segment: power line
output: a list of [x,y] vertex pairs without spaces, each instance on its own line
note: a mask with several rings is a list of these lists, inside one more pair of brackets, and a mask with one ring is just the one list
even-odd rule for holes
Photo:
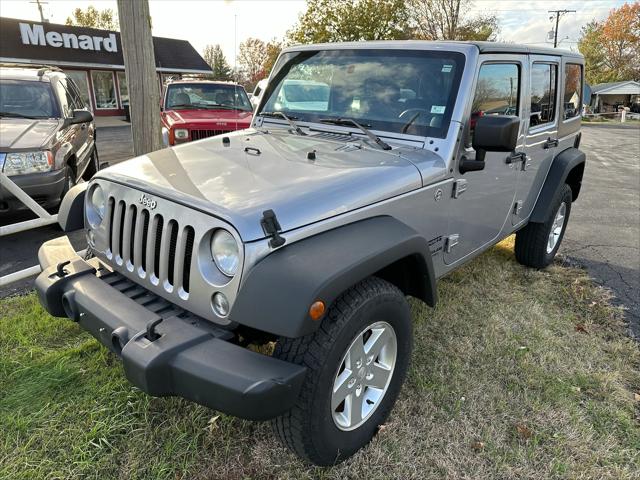
[[[554,41],[554,48],[557,48],[558,33],[559,21],[561,17],[562,16],[568,13],[576,13],[576,10],[568,10],[565,9],[561,10],[549,10],[548,13],[552,13],[555,14],[556,20],[555,19]],[[552,18],[554,17],[550,17],[550,19]]]

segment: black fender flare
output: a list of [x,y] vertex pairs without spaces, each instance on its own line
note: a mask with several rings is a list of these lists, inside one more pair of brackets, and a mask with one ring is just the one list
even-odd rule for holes
[[63,231],[67,232],[83,228],[84,226],[84,203],[86,191],[88,186],[88,182],[83,182],[72,187],[65,195],[60,205],[58,213],[58,223]]
[[431,253],[426,238],[397,219],[387,216],[366,219],[333,229],[285,246],[273,252],[258,263],[246,274],[229,316],[230,320],[242,325],[273,334],[293,338],[299,337],[314,332],[322,322],[312,320],[309,314],[310,305],[320,299],[328,308],[340,294],[355,284],[398,261],[411,257],[414,275],[411,287],[411,293],[433,307],[437,302],[436,282]]
[[569,182],[567,182],[568,177],[574,168],[585,164],[586,160],[586,155],[578,149],[573,147],[565,150],[556,156],[552,164],[529,220],[530,222],[539,223],[544,223],[551,214],[552,202],[558,190],[562,188],[565,183],[571,183],[574,202],[577,198],[579,193],[582,180],[583,168],[579,170],[579,174]]

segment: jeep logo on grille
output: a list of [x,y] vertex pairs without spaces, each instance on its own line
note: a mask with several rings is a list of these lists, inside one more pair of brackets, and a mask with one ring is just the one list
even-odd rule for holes
[[151,210],[155,209],[157,205],[157,202],[153,199],[142,194],[140,198],[139,199],[139,203],[144,206]]

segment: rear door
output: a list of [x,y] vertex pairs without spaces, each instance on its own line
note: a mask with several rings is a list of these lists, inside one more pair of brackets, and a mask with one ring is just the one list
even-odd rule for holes
[[[485,158],[485,170],[468,172],[463,175],[456,172],[449,225],[449,235],[445,243],[445,264],[452,264],[495,241],[509,220],[513,205],[518,171],[514,163],[508,163],[509,152],[487,152]],[[483,55],[476,76],[476,82],[472,104],[468,109],[469,115],[462,155],[470,160],[476,157],[476,152],[471,146],[471,138],[477,118],[486,115],[513,115],[521,117],[521,106],[523,102],[522,78],[528,58],[524,55],[501,55]],[[518,144],[518,151],[523,140],[524,130],[523,122],[521,122]]]
[[530,59],[530,73],[528,77],[528,88],[526,106],[528,113],[526,120],[527,124],[524,151],[527,157],[518,164],[518,177],[516,191],[516,199],[512,217],[512,224],[516,225],[527,219],[532,211],[553,159],[557,151],[559,114],[558,101],[559,69],[560,57],[532,55]]

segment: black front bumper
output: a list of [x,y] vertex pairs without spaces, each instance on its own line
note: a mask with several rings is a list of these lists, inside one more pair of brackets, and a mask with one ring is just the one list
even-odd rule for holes
[[232,337],[231,333],[185,311],[150,293],[118,274],[101,269],[96,259],[85,261],[74,252],[67,238],[63,237],[43,244],[39,252],[39,259],[43,271],[36,280],[36,288],[42,304],[53,316],[66,316],[77,322],[109,349],[121,356],[126,377],[140,389],[153,396],[180,396],[217,410],[242,418],[264,420],[281,415],[291,408],[297,397],[306,371],[303,367],[251,351],[227,341]]

